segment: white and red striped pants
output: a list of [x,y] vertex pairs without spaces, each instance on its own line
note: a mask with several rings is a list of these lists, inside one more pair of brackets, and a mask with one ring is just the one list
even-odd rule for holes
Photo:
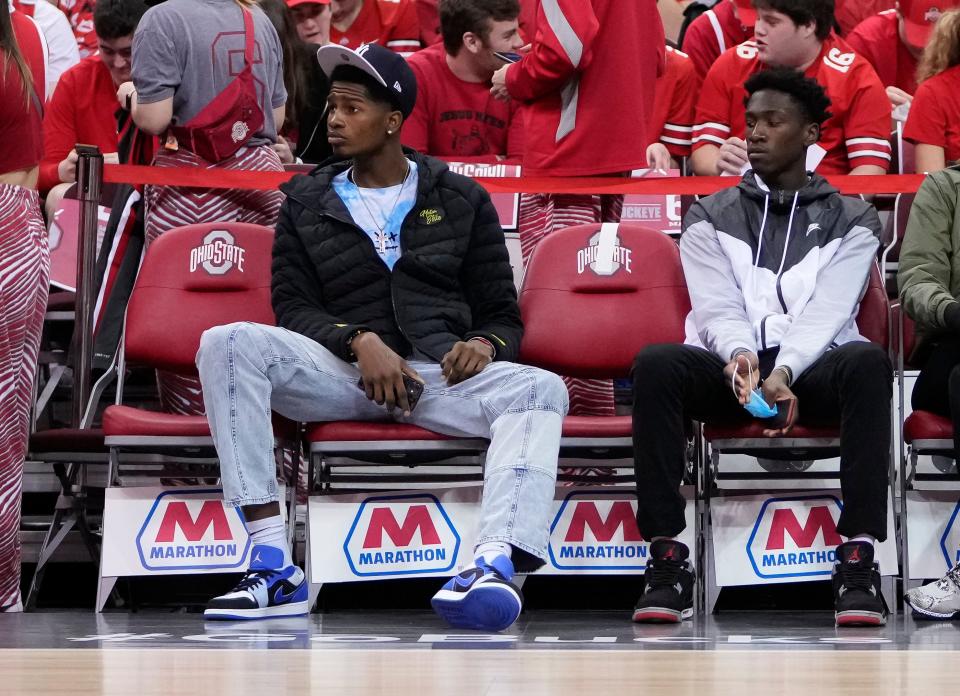
[[[147,247],[164,232],[185,225],[216,222],[241,222],[271,226],[275,225],[284,196],[279,190],[257,191],[225,189],[190,189],[161,186],[147,186],[145,194],[145,243]],[[177,151],[161,150],[156,156],[153,165],[159,167],[203,167],[215,174],[217,170],[245,170],[282,171],[283,167],[277,154],[268,146],[241,148],[235,156],[216,164],[211,164],[192,152],[182,149]],[[199,415],[204,413],[200,381],[196,379],[158,371],[158,382],[161,404],[165,411],[185,415]]]
[[46,232],[36,191],[16,186],[0,184],[0,609],[20,603],[21,550],[19,537],[23,467],[27,448],[30,416],[40,340],[49,287],[49,255]]
[[[553,231],[576,225],[603,222],[620,222],[624,197],[617,195],[568,195],[524,194],[521,198],[518,219],[522,256],[525,267],[538,242]],[[568,389],[570,400],[569,415],[606,416],[615,414],[613,382],[609,380],[586,379],[563,377]]]

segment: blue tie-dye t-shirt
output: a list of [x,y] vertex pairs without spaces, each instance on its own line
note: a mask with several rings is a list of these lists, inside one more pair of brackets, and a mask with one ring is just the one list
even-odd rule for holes
[[384,188],[363,188],[362,193],[349,177],[352,168],[336,176],[333,180],[333,187],[349,211],[354,221],[370,238],[376,250],[388,268],[392,269],[400,255],[400,234],[403,221],[415,205],[418,185],[416,162],[409,161],[410,172],[402,184]]

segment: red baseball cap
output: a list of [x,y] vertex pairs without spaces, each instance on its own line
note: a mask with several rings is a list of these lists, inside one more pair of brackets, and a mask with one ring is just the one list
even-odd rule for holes
[[285,0],[287,7],[291,8],[302,5],[309,4],[315,4],[328,5],[330,2],[330,0]]
[[751,0],[732,0],[736,6],[740,23],[745,27],[751,28],[755,25],[757,17],[757,11],[754,7]]
[[907,43],[913,46],[920,47],[925,46],[929,39],[934,26],[944,11],[960,7],[960,0],[899,0],[899,9],[904,21],[904,25]]

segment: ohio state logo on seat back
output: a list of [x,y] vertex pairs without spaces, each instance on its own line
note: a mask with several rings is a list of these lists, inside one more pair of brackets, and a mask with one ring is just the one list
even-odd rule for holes
[[[833,494],[808,496],[773,498],[765,501],[760,510],[747,546],[747,553],[756,575],[761,579],[831,575],[836,557],[835,548],[844,541],[835,529],[843,506]],[[724,559],[717,559],[718,564]]]
[[622,246],[618,233],[619,223],[602,223],[600,231],[591,236],[586,247],[579,250],[577,254],[577,274],[582,274],[588,269],[600,276],[612,276],[622,269],[628,273],[632,273],[632,250]]
[[235,267],[240,273],[244,272],[244,266],[246,251],[242,246],[237,245],[234,235],[225,230],[213,230],[204,237],[202,244],[192,249],[190,253],[189,267],[191,274],[201,269],[211,275],[224,275]]
[[637,528],[635,495],[625,492],[572,491],[562,502],[552,523],[548,552],[551,564],[561,570],[619,570],[644,571],[649,548]]
[[136,545],[143,568],[150,570],[193,570],[232,569],[244,567],[250,543],[239,509],[225,506],[221,499],[210,497],[222,495],[218,488],[188,491],[170,491],[159,494],[147,514],[136,538]]
[[454,567],[461,542],[460,535],[436,496],[425,494],[369,497],[361,503],[343,545],[344,552],[351,570],[356,576],[383,576],[406,575],[448,571]]

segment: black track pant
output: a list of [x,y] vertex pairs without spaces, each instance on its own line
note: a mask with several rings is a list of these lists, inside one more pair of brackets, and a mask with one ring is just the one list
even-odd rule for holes
[[[637,490],[639,499],[638,524],[643,537],[676,536],[685,528],[684,501],[679,491],[685,464],[685,423],[690,419],[705,422],[747,422],[750,417],[733,395],[730,383],[723,376],[724,362],[711,352],[691,346],[670,344],[647,347],[636,357],[634,368],[633,436]],[[827,352],[798,377],[791,390],[797,395],[800,418],[808,425],[841,423],[841,486],[844,504],[837,531],[847,537],[868,533],[881,541],[886,538],[887,489],[891,425],[892,368],[884,349],[868,342],[852,342]]]

